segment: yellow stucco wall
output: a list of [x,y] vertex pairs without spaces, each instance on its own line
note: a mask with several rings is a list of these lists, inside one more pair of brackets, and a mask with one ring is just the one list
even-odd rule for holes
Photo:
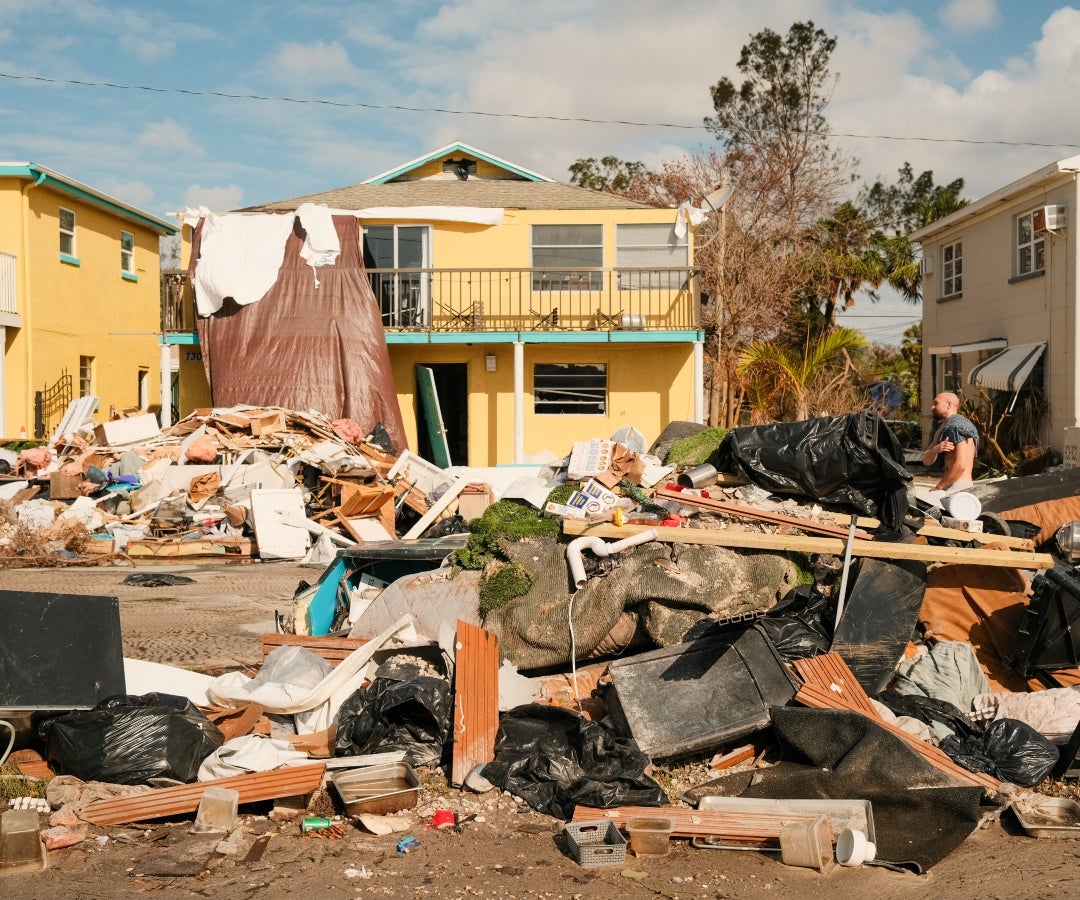
[[[607,437],[623,426],[636,426],[651,443],[670,421],[694,419],[693,344],[594,344],[525,344],[523,365],[524,383],[523,426],[526,458],[546,450],[558,456],[568,453],[574,441]],[[515,436],[514,401],[514,352],[512,344],[478,344],[470,345],[391,345],[390,352],[394,377],[410,448],[418,447],[415,364],[466,363],[468,388],[468,465],[487,466],[514,462]],[[608,389],[607,415],[601,416],[554,416],[533,414],[533,366],[538,363],[606,364]],[[496,372],[485,371],[485,356],[495,355]],[[463,427],[461,421],[453,421],[443,409],[448,428]]]
[[[111,406],[120,409],[139,406],[140,372],[144,375],[151,412],[159,406],[159,239],[156,231],[45,185],[27,188],[28,182],[10,178],[0,180],[0,248],[17,255],[18,301],[22,324],[5,350],[7,422],[0,429],[16,436],[23,425],[32,435],[34,424],[34,392],[53,385],[65,371],[71,376],[73,397],[79,394],[80,357],[93,357],[93,393],[101,399],[97,419],[106,418]],[[75,257],[78,263],[61,261],[59,250],[59,208],[73,210],[76,217]],[[121,272],[120,231],[130,232],[134,238],[134,271],[137,281],[124,278]]]

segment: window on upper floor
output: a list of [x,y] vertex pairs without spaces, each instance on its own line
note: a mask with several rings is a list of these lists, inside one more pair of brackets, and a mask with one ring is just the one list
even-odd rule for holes
[[532,289],[547,291],[580,290],[599,291],[603,287],[603,271],[559,271],[563,269],[601,269],[603,265],[603,225],[532,225],[532,266],[535,270],[532,277]]
[[1034,212],[1030,212],[1018,217],[1016,221],[1016,277],[1044,271],[1044,263],[1045,243],[1043,235],[1036,232],[1034,225]]
[[75,231],[76,217],[74,211],[61,207],[59,211],[59,250],[62,255],[74,258],[77,256],[76,249],[76,238]]
[[121,272],[126,274],[135,275],[134,260],[134,235],[126,231],[121,231],[120,237],[121,251]]
[[388,327],[405,327],[420,326],[431,323],[430,273],[419,271],[431,267],[432,228],[428,225],[388,225],[384,226],[368,226],[363,229],[363,256],[369,279],[380,304],[384,325]]
[[957,242],[944,246],[942,250],[942,297],[949,297],[958,295],[962,293],[962,242]]
[[686,282],[689,256],[687,237],[678,238],[670,224],[651,223],[622,225],[616,226],[616,264],[619,289],[664,288],[679,288]]
[[539,415],[605,415],[607,411],[607,364],[535,364],[533,371],[534,414]]

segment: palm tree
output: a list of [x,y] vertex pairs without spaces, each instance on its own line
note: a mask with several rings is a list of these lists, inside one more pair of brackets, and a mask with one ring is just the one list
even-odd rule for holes
[[[866,346],[867,342],[864,336],[854,329],[840,327],[824,333],[813,343],[808,339],[801,351],[792,349],[774,341],[757,342],[746,348],[739,359],[738,372],[741,378],[753,378],[763,395],[792,403],[796,420],[808,419],[811,394],[833,389],[847,376],[844,371],[836,371],[838,362],[848,362],[847,351]],[[822,379],[834,375],[822,385]]]

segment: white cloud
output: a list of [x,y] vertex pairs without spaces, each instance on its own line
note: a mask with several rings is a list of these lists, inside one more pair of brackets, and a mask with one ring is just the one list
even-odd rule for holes
[[107,180],[103,183],[98,185],[99,189],[112,196],[140,209],[147,211],[155,195],[155,191],[150,185],[138,180]]
[[157,62],[168,58],[174,55],[176,48],[175,43],[170,40],[130,34],[124,34],[120,40],[121,48],[128,53],[133,55],[145,62]]
[[148,124],[143,128],[136,141],[137,145],[143,150],[155,153],[162,153],[174,156],[204,156],[204,150],[192,136],[190,129],[169,118],[161,121]]
[[241,186],[234,184],[222,187],[206,187],[196,184],[191,184],[184,191],[184,206],[195,207],[204,206],[213,211],[225,211],[241,207],[244,191]]
[[942,23],[955,31],[964,33],[992,28],[1000,23],[1000,14],[996,0],[951,0],[940,9],[939,18]]
[[355,82],[358,72],[343,46],[336,41],[306,44],[294,43],[283,43],[269,61],[268,70],[276,80],[298,83],[297,93],[301,93],[301,86],[308,89],[316,85],[341,84]]

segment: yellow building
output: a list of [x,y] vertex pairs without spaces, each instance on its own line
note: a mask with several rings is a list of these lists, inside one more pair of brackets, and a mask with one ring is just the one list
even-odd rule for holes
[[364,265],[381,309],[394,380],[410,447],[438,464],[492,465],[525,461],[546,450],[562,456],[574,441],[608,437],[623,426],[635,426],[651,441],[672,420],[702,421],[702,335],[692,259],[692,233],[676,227],[677,212],[558,182],[462,143],[455,143],[352,186],[244,209],[240,212],[289,212],[308,202],[351,213],[361,219]]
[[18,437],[25,427],[28,437],[49,437],[73,398],[95,395],[99,400],[97,419],[107,418],[110,409],[143,408],[155,411],[160,400],[159,237],[176,233],[173,225],[45,167],[31,163],[0,163],[0,333],[4,338],[3,365],[0,369],[0,436]]

